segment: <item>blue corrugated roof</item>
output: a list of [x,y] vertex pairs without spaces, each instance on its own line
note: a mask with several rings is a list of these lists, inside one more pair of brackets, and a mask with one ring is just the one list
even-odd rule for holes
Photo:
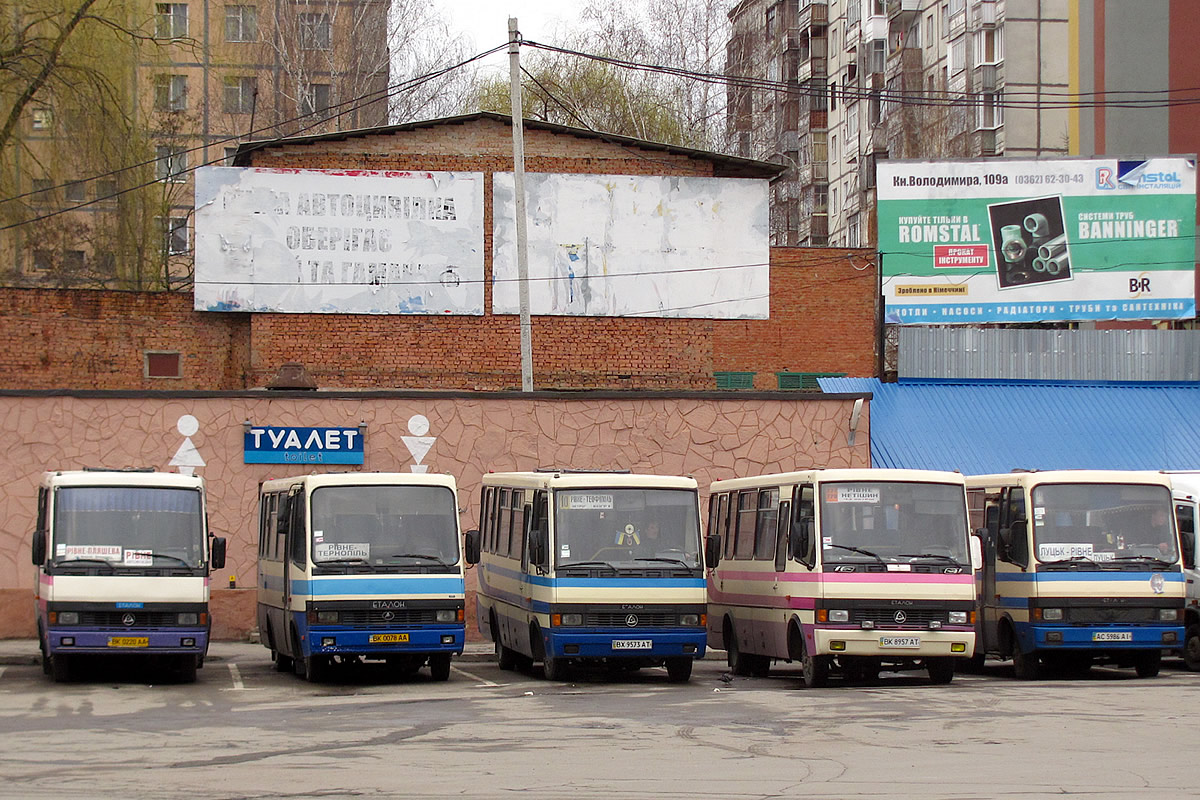
[[881,467],[957,470],[965,474],[1007,472],[1015,468],[1040,469],[1090,468],[1095,469],[1200,470],[1200,384],[1174,385],[1123,385],[999,383],[956,384],[911,382],[885,383],[869,378],[822,378],[819,382],[824,392],[871,392],[870,423],[872,466]]

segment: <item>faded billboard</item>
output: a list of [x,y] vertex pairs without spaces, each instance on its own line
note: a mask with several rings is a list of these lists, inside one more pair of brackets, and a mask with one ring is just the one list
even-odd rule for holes
[[[673,317],[677,318],[768,319],[769,313],[768,182],[754,179],[527,173],[526,178],[529,296],[533,315]],[[513,174],[495,173],[494,183],[493,313],[519,314]]]
[[483,314],[483,173],[284,170],[206,166],[196,172],[195,303],[196,310],[302,313],[420,314]]
[[1073,158],[1049,160],[992,159],[977,161],[887,161],[877,165],[878,242],[887,321],[902,324],[925,324],[1160,319],[1181,319],[1195,317],[1196,165],[1194,156],[1146,159]]

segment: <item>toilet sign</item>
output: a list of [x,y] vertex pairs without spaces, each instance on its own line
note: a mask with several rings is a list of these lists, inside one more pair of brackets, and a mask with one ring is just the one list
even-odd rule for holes
[[244,463],[315,464],[364,464],[363,432],[358,427],[348,428],[283,427],[271,426],[253,426],[247,428],[244,435]]

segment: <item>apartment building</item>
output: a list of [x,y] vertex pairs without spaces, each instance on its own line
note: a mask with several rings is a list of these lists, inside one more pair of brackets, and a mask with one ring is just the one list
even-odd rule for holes
[[[875,244],[875,163],[886,158],[970,158],[1000,156],[1060,156],[1069,153],[1069,108],[1049,108],[1030,100],[1069,92],[1069,0],[744,0],[731,11],[732,33],[727,49],[727,74],[767,81],[753,84],[740,83],[729,91],[729,115],[739,155],[773,161],[788,166],[772,188],[772,242],[779,245],[860,247]],[[1023,99],[1018,103],[1005,102],[1006,96]]]
[[154,289],[188,284],[191,275],[191,220],[194,202],[192,176],[195,167],[231,159],[239,143],[251,139],[374,127],[388,122],[388,0],[255,0],[163,2],[116,0],[99,9],[113,24],[142,34],[132,38],[109,26],[106,34],[94,30],[67,43],[82,57],[91,51],[104,53],[104,102],[88,102],[63,91],[39,96],[21,119],[17,143],[4,154],[4,185],[23,202],[7,204],[1,213],[3,226],[36,220],[0,231],[5,284]]

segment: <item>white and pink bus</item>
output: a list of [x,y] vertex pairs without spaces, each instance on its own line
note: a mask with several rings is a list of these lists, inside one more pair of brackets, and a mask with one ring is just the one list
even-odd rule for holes
[[934,684],[952,681],[957,659],[970,657],[974,649],[976,606],[974,572],[980,561],[979,541],[969,534],[963,475],[955,473],[913,470],[857,469],[821,469],[719,481],[710,486],[707,540],[709,646],[726,649],[729,666],[736,675],[766,676],[773,661],[800,662],[807,686],[820,687],[836,672],[851,680],[873,680],[883,668],[925,668]]

